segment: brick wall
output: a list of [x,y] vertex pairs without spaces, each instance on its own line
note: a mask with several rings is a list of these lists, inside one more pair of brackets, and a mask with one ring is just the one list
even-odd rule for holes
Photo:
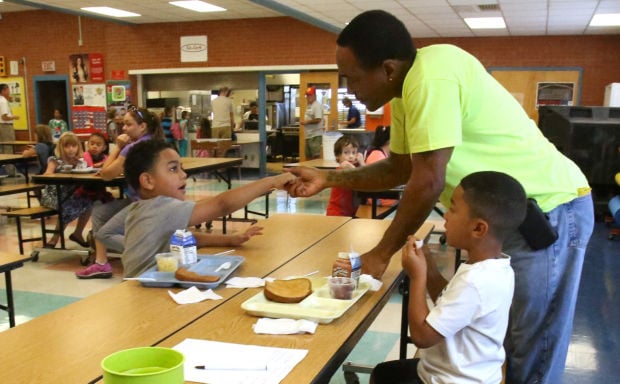
[[[68,55],[78,53],[103,53],[106,76],[108,79],[113,69],[125,70],[155,68],[252,66],[323,64],[335,64],[335,35],[287,17],[222,21],[150,24],[130,26],[81,17],[83,46],[78,46],[78,17],[49,11],[27,11],[29,12],[4,13],[0,25],[0,53],[9,61],[27,57],[28,85],[33,75],[42,75],[41,60],[56,60],[56,74],[68,74]],[[582,105],[602,105],[604,88],[607,83],[620,81],[620,35],[594,35],[589,36],[514,37],[457,38],[445,39],[415,39],[417,47],[441,42],[455,44],[479,57],[485,66],[529,67],[574,66],[583,67]],[[208,35],[208,63],[180,63],[179,37],[187,35]],[[34,126],[33,91],[29,88],[31,126]]]

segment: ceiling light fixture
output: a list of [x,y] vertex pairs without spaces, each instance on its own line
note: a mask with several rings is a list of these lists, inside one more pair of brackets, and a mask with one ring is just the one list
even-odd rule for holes
[[592,26],[620,26],[620,12],[615,14],[597,14],[593,16],[592,20],[589,25]]
[[505,29],[506,27],[503,17],[481,17],[479,18],[464,18],[464,20],[468,26],[472,29]]
[[128,17],[138,17],[142,15],[135,13],[109,7],[84,7],[80,9],[85,11],[103,15],[113,17],[117,17],[121,18]]
[[188,0],[184,1],[175,1],[169,2],[169,4],[188,9],[193,11],[200,12],[217,12],[226,11],[226,9],[212,4],[197,0]]

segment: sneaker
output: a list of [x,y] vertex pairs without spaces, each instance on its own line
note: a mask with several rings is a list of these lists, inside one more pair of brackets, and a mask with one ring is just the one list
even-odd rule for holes
[[96,263],[93,264],[81,271],[75,273],[77,278],[80,279],[105,278],[111,278],[113,274],[112,269],[110,263],[107,262],[103,265]]

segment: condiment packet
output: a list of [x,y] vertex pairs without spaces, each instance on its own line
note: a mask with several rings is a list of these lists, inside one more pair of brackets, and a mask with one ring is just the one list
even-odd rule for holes
[[308,320],[301,319],[297,320],[284,318],[280,319],[260,318],[253,326],[254,332],[258,334],[294,334],[307,333],[314,334],[318,325],[318,323]]
[[251,288],[260,287],[264,286],[267,279],[263,279],[256,277],[236,277],[236,276],[229,279],[225,282],[227,288]]
[[379,280],[375,279],[370,275],[366,274],[362,274],[359,279],[360,284],[361,282],[366,283],[370,285],[369,291],[377,291],[381,288],[383,283]]
[[197,303],[208,299],[213,300],[218,300],[222,299],[222,297],[214,293],[212,289],[200,291],[197,287],[193,286],[189,288],[176,294],[171,291],[168,291],[169,294],[174,301],[179,304],[186,304]]

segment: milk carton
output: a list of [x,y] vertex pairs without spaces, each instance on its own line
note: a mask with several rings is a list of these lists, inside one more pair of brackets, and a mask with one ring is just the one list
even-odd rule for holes
[[180,229],[175,231],[171,238],[170,245],[170,252],[178,258],[180,264],[191,264],[197,262],[197,250],[195,238],[191,232],[184,229]]

